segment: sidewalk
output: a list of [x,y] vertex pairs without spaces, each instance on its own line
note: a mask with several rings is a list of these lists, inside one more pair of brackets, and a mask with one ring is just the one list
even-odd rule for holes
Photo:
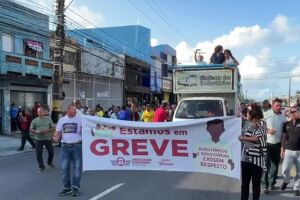
[[18,134],[10,135],[6,135],[0,134],[0,157],[2,157],[21,153],[34,151],[34,149],[31,149],[31,146],[28,141],[26,143],[24,149],[24,151],[17,151],[21,144],[21,135],[17,133]]

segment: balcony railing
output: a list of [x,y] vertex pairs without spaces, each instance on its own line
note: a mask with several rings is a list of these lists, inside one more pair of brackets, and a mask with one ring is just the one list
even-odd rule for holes
[[30,74],[38,76],[39,78],[44,77],[52,77],[53,75],[53,66],[51,62],[52,61],[40,59],[24,56],[12,53],[0,51],[0,74],[6,74],[9,72],[20,73],[24,76],[26,76],[26,74]]

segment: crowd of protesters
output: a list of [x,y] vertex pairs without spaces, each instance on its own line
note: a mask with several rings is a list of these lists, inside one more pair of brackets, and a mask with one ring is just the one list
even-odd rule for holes
[[125,105],[121,106],[115,106],[113,105],[106,110],[105,111],[100,104],[96,105],[94,109],[85,107],[82,106],[79,100],[75,100],[73,104],[76,108],[77,112],[77,116],[83,115],[87,115],[108,118],[122,120],[130,121],[151,122],[165,122],[172,121],[172,120],[176,106],[174,103],[171,107],[167,101],[162,101],[161,105],[157,106],[148,104],[142,106],[135,103],[130,102]]
[[[296,167],[296,174],[294,178],[293,192],[295,196],[300,196],[300,110],[298,104],[285,111],[282,108],[282,100],[277,98],[270,103],[266,100],[260,105],[257,103],[245,104],[241,104],[242,115],[242,133],[239,139],[242,143],[241,168],[241,200],[248,200],[250,183],[252,180],[253,200],[259,200],[262,186],[263,192],[267,194],[276,189],[277,177],[281,160],[283,160],[282,167],[282,175],[284,180],[280,187],[280,190],[285,190],[290,182],[290,172],[294,164]],[[106,110],[99,104],[92,108],[87,108],[82,106],[80,100],[75,100],[72,104],[68,106],[67,112],[59,120],[57,109],[53,108],[51,115],[48,105],[41,106],[37,101],[30,114],[29,110],[17,108],[13,103],[11,107],[12,127],[12,131],[21,130],[22,134],[21,145],[19,151],[23,150],[27,140],[36,150],[36,155],[39,167],[38,173],[42,173],[46,171],[42,156],[42,150],[44,145],[48,152],[47,164],[51,167],[56,168],[52,162],[54,154],[52,141],[62,141],[62,153],[61,160],[63,168],[63,178],[64,188],[60,195],[66,195],[71,193],[75,196],[79,195],[80,180],[81,174],[81,165],[76,165],[73,171],[73,185],[70,185],[70,167],[65,163],[76,162],[82,162],[77,158],[81,157],[81,133],[78,128],[80,125],[80,116],[85,115],[129,121],[150,122],[167,122],[172,120],[176,105],[170,106],[168,102],[164,101],[158,106],[147,104],[143,106],[138,105],[132,102],[122,106],[112,106]],[[64,136],[65,130],[72,131],[74,138],[69,138]],[[79,124],[76,129],[68,126],[74,122]],[[56,123],[56,134],[54,132]],[[67,130],[63,127],[67,125]],[[33,137],[29,136],[33,133]]]
[[283,160],[281,173],[284,180],[280,187],[280,190],[285,190],[290,181],[291,177],[290,177],[292,166],[295,165],[296,171],[294,179],[293,190],[294,196],[300,196],[300,114],[299,105],[293,105],[287,110],[282,110],[282,99],[275,98],[272,102],[272,104],[267,100],[263,102],[262,106],[256,103],[248,104],[250,105],[242,104],[241,105],[243,117],[242,118],[242,133],[239,139],[242,143],[241,168],[241,200],[249,200],[249,189],[250,183],[252,180],[253,200],[259,200],[262,186],[264,194],[268,194],[272,191],[276,190],[277,177],[281,160]]

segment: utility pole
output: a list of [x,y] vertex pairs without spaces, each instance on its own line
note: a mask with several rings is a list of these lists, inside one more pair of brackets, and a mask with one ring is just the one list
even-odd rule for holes
[[288,106],[290,106],[291,90],[291,77],[289,77],[289,85],[288,98]]
[[65,41],[65,32],[64,25],[65,27],[64,12],[64,8],[65,0],[56,0],[56,23],[55,38],[54,59],[53,65],[54,67],[53,88],[53,107],[56,106],[58,111],[62,111],[62,101],[64,97],[63,92],[63,56]]

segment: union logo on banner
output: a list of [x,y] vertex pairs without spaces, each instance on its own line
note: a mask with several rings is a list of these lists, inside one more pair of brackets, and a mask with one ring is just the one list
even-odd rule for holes
[[125,158],[121,157],[119,157],[115,160],[111,160],[112,165],[115,166],[121,166],[119,167],[124,166],[129,166],[131,162],[131,160],[125,160]]

